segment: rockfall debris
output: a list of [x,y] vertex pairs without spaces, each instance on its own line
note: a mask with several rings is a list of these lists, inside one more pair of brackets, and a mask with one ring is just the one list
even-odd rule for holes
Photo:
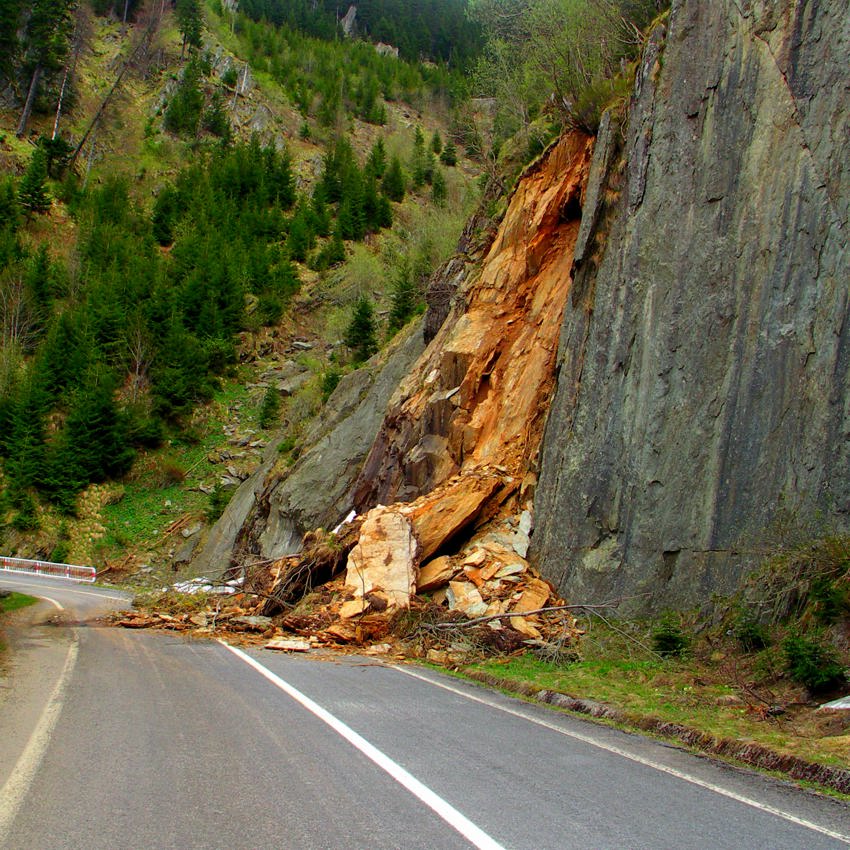
[[242,588],[228,587],[230,594],[170,592],[142,606],[138,612],[117,614],[115,623],[126,628],[158,628],[190,633],[199,637],[217,635],[285,652],[309,652],[316,649],[343,649],[424,657],[438,663],[462,662],[472,654],[491,654],[533,649],[549,654],[569,652],[582,632],[565,604],[525,558],[532,521],[529,510],[491,522],[450,554],[442,550],[480,515],[482,506],[511,483],[495,472],[453,479],[438,491],[409,504],[378,506],[342,527],[337,534],[313,533],[307,535],[302,553],[252,567]]

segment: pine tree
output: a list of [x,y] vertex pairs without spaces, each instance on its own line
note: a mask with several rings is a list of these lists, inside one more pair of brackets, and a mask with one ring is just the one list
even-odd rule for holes
[[355,362],[363,362],[369,359],[377,350],[376,327],[373,304],[366,296],[361,296],[355,304],[352,320],[346,331],[345,338],[346,345],[352,349]]
[[442,139],[438,130],[435,130],[431,140],[430,149],[434,154],[438,156],[441,154],[443,147]]
[[383,176],[386,170],[387,164],[387,159],[385,145],[382,137],[379,137],[372,146],[366,165],[367,170],[373,174],[375,178],[380,180]]
[[181,57],[188,46],[192,50],[198,50],[202,45],[202,34],[203,24],[201,4],[198,0],[176,0],[176,13],[178,24],[178,28],[182,36]]
[[399,271],[393,287],[392,301],[389,319],[389,333],[394,333],[403,327],[414,314],[418,306],[419,295],[413,277],[409,263],[405,261]]
[[389,199],[396,202],[401,202],[404,198],[406,189],[404,177],[399,159],[394,156],[391,161],[382,180],[382,190]]
[[230,141],[231,133],[231,127],[220,92],[216,91],[213,94],[209,105],[203,114],[202,123],[203,128],[214,135],[218,136],[226,142]]
[[[0,180],[0,232],[5,231],[13,232],[17,230],[19,222],[19,210],[18,199],[13,179],[10,176]],[[4,265],[0,260],[0,270]]]
[[36,213],[44,213],[50,209],[51,201],[49,193],[46,187],[47,175],[46,152],[41,148],[36,148],[32,154],[28,169],[21,180],[18,191],[18,201],[20,205],[28,215]]
[[432,200],[436,206],[444,206],[447,198],[447,188],[445,178],[443,174],[439,169],[435,169],[432,179]]
[[18,33],[23,3],[22,0],[0,0],[0,79],[10,80],[13,78],[21,47],[18,37]]
[[20,137],[24,135],[29,119],[43,76],[61,68],[69,47],[73,18],[74,0],[34,0],[31,13],[24,32],[24,51],[27,68],[31,69],[30,83],[26,100],[16,134]]
[[259,416],[259,424],[261,428],[268,429],[272,427],[277,423],[280,411],[280,394],[275,387],[269,387],[264,394]]
[[456,147],[453,141],[450,138],[446,143],[440,155],[440,161],[447,166],[455,166],[457,163],[457,152]]

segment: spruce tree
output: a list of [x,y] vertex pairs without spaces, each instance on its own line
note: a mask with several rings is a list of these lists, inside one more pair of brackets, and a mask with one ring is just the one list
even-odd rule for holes
[[379,137],[375,142],[372,147],[369,154],[366,165],[367,170],[373,174],[375,178],[380,180],[383,176],[386,170],[387,162],[386,150],[383,138]]
[[33,151],[28,168],[21,180],[18,190],[18,202],[27,215],[44,213],[50,209],[51,201],[49,193],[46,187],[47,173],[46,152],[40,147]]
[[401,202],[404,198],[406,189],[404,177],[399,159],[394,156],[391,161],[382,180],[382,190],[389,199],[396,202]]
[[23,0],[0,0],[0,79],[12,81],[19,56],[21,47],[18,36]]
[[198,0],[176,0],[176,13],[179,30],[182,36],[181,57],[188,46],[192,50],[200,49],[202,45],[202,34],[203,24],[201,4]]
[[415,285],[409,262],[405,261],[400,268],[393,287],[391,308],[389,318],[389,332],[394,333],[403,327],[414,314],[418,306],[419,294]]
[[433,153],[438,156],[441,154],[443,147],[442,139],[438,130],[435,130],[432,138],[430,148]]
[[268,387],[264,395],[259,416],[259,424],[261,428],[268,429],[277,424],[280,412],[280,394],[275,387]]
[[352,350],[355,362],[363,362],[369,359],[377,350],[376,325],[373,306],[370,300],[365,296],[361,296],[356,303],[352,319],[346,331],[345,338],[346,345]]
[[445,178],[442,172],[437,168],[434,172],[432,179],[432,201],[438,206],[444,206],[447,198],[447,188]]
[[447,166],[455,166],[457,163],[457,150],[453,141],[450,138],[446,143],[440,155],[440,161]]
[[24,55],[26,66],[31,75],[28,93],[16,133],[20,137],[24,135],[35,100],[43,78],[61,68],[67,53],[72,29],[74,0],[34,0],[24,33]]

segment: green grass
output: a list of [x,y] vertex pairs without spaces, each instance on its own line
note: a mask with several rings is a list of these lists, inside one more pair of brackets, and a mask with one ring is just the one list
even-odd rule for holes
[[[503,659],[484,660],[464,668],[490,677],[490,681],[524,685],[606,703],[620,709],[628,719],[653,718],[703,731],[719,738],[748,739],[770,748],[813,761],[845,768],[850,767],[850,758],[841,743],[850,732],[850,718],[830,718],[813,705],[795,705],[789,682],[758,683],[756,655],[736,655],[733,645],[696,646],[693,655],[680,659],[661,659],[615,633],[594,626],[591,641],[586,637],[581,646],[582,660],[558,665],[529,654]],[[777,717],[763,715],[764,704],[754,694],[787,704],[787,712]],[[642,635],[643,627],[633,624],[624,627]]]
[[38,601],[36,598],[15,592],[9,596],[0,598],[0,613],[7,613],[27,607],[34,604]]

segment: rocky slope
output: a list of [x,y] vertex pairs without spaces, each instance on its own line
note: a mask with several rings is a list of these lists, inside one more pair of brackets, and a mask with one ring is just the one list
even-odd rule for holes
[[765,549],[775,545],[778,525],[791,525],[805,535],[819,516],[827,527],[846,526],[850,501],[850,420],[847,232],[850,201],[850,137],[848,115],[850,19],[841,0],[769,3],[722,0],[716,3],[674,2],[666,29],[656,28],[640,68],[623,155],[614,153],[608,132],[600,136],[590,194],[599,200],[585,211],[585,242],[577,250],[576,281],[561,335],[558,387],[551,408],[535,505],[537,524],[533,545],[536,560],[569,597],[583,600],[640,594],[639,608],[707,602],[712,593],[729,591]]
[[[425,350],[418,357],[405,342],[401,359],[379,394],[370,394],[330,427],[320,445],[358,445],[338,461],[320,447],[305,456],[290,476],[268,475],[240,533],[237,562],[284,556],[313,525],[333,526],[351,507],[368,517],[348,535],[359,541],[348,561],[347,615],[359,614],[388,577],[367,578],[368,559],[388,565],[401,553],[397,579],[402,598],[460,576],[496,594],[465,608],[493,612],[518,604],[488,581],[516,561],[525,561],[532,524],[530,559],[573,601],[629,597],[633,609],[706,602],[713,593],[729,591],[775,541],[779,524],[805,530],[819,517],[833,529],[848,524],[850,432],[847,227],[850,138],[847,113],[849,21],[839,0],[745,4],[724,0],[715,4],[675,2],[646,45],[626,121],[605,116],[596,142],[578,134],[566,135],[521,176],[497,233],[452,260],[432,284]],[[458,608],[470,585],[455,581],[446,600]]]

